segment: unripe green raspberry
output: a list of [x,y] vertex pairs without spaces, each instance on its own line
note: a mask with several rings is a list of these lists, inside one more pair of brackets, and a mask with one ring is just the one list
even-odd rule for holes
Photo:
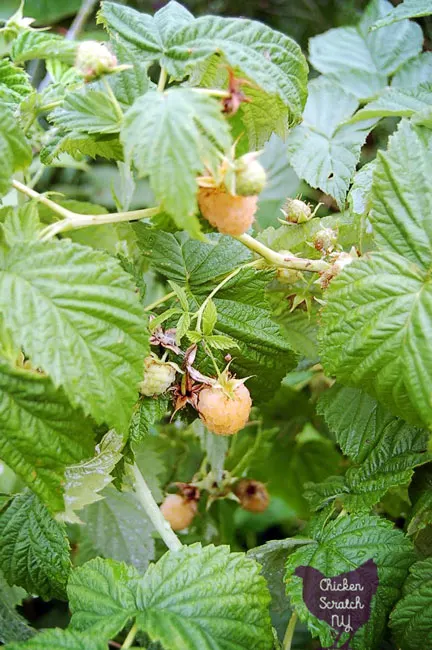
[[298,199],[287,198],[283,207],[281,210],[286,219],[290,223],[304,223],[310,220],[313,216],[311,208],[308,204]]
[[235,191],[237,195],[246,196],[254,196],[259,194],[265,187],[267,180],[267,175],[265,169],[257,159],[258,154],[255,152],[242,156],[236,163],[235,182]]
[[176,370],[175,365],[168,362],[163,362],[156,357],[151,355],[144,359],[144,378],[139,385],[139,390],[142,395],[149,396],[159,395],[165,392],[175,380]]
[[331,252],[335,245],[337,241],[337,232],[331,228],[323,228],[316,233],[313,237],[313,241],[315,249],[320,251]]
[[104,44],[96,41],[84,41],[78,45],[75,67],[84,77],[87,82],[98,78],[103,74],[112,72],[117,65],[117,58]]

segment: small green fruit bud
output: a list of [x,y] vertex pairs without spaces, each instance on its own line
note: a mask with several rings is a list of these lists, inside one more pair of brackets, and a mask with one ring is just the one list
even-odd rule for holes
[[236,162],[235,183],[235,192],[237,195],[248,196],[254,196],[259,194],[264,188],[267,181],[267,175],[265,169],[257,159],[258,153],[254,152],[243,156]]
[[117,57],[109,50],[107,46],[96,41],[83,41],[78,47],[75,65],[77,69],[84,77],[86,81],[91,81],[96,79],[104,74],[113,72],[117,65]]
[[298,199],[287,198],[282,209],[281,210],[286,219],[290,223],[304,223],[310,220],[313,215],[310,206],[306,203]]
[[332,251],[337,241],[337,232],[331,228],[323,228],[316,233],[313,237],[313,241],[315,249],[319,251],[330,252]]

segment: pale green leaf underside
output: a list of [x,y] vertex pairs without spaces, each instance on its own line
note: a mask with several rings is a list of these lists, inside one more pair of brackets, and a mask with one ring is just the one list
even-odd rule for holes
[[100,638],[96,635],[82,634],[74,631],[55,628],[41,632],[24,644],[11,644],[7,646],[9,650],[20,650],[23,648],[26,650],[106,650],[107,644],[105,640]]
[[354,115],[350,122],[353,123],[373,118],[394,117],[409,117],[431,107],[432,105],[432,84],[428,83],[410,89],[392,87],[387,89],[375,100],[369,103]]
[[378,29],[406,19],[432,15],[432,6],[430,0],[403,0],[403,2],[394,8],[387,14],[372,26],[372,30]]
[[[119,624],[122,611],[124,619],[135,618],[139,629],[146,632],[152,641],[159,641],[166,650],[177,650],[180,646],[192,650],[258,650],[272,648],[272,635],[268,607],[270,599],[264,578],[259,575],[259,565],[239,553],[230,553],[227,546],[215,547],[211,545],[202,548],[200,544],[194,544],[173,552],[167,552],[155,565],[151,565],[143,577],[126,572],[126,567],[110,561],[92,560],[72,574],[68,589],[73,616],[72,623],[81,629],[106,629],[110,619],[104,620],[108,616],[117,618]],[[113,585],[114,574],[123,576]]]
[[16,368],[2,358],[0,362],[0,456],[52,510],[63,511],[63,493],[65,466],[78,462],[93,452],[93,433],[89,422],[85,420],[82,413],[72,408],[61,390],[56,390],[49,378],[35,371]]
[[119,118],[116,112],[115,107],[107,94],[98,90],[89,90],[85,91],[68,93],[61,107],[57,108],[50,114],[49,118],[59,128],[81,133],[94,134],[108,134],[119,133],[121,124]]
[[154,559],[154,541],[152,535],[154,529],[147,516],[142,505],[138,501],[133,493],[120,492],[109,486],[101,495],[101,500],[86,507],[81,514],[81,518],[85,525],[81,533],[90,539],[93,547],[99,555],[119,561],[123,561],[135,567],[141,571],[145,571],[150,561]]
[[33,632],[25,620],[15,609],[16,605],[21,603],[26,594],[26,592],[20,588],[8,586],[7,582],[0,571],[0,642],[5,643],[9,643],[15,641],[24,641],[32,636]]
[[369,559],[373,559],[378,566],[379,587],[372,601],[371,615],[368,621],[355,635],[350,645],[355,650],[373,649],[377,648],[385,628],[387,616],[391,607],[396,600],[413,558],[412,546],[400,530],[396,530],[390,523],[376,516],[356,516],[352,515],[338,518],[325,526],[317,525],[315,532],[315,544],[309,544],[297,550],[288,557],[286,578],[288,595],[301,620],[307,623],[310,630],[314,636],[319,636],[323,645],[328,646],[334,639],[330,628],[326,623],[315,618],[304,603],[302,595],[303,579],[294,575],[295,567],[303,565],[310,566],[320,571],[326,577],[331,577],[354,570]]
[[166,68],[169,74],[179,79],[189,74],[195,65],[208,59],[217,52],[221,52],[230,66],[238,68],[257,85],[269,94],[278,96],[290,111],[289,121],[292,125],[299,120],[306,99],[307,65],[299,46],[290,38],[256,21],[208,16],[194,20],[192,15],[176,2],[171,2],[153,17],[109,2],[104,2],[98,18],[107,28],[113,39],[138,51],[143,60],[158,61]]
[[431,382],[432,354],[429,343],[432,307],[432,286],[427,272],[394,253],[374,253],[370,257],[352,263],[337,277],[333,279],[327,292],[327,304],[322,316],[322,327],[321,336],[322,358],[328,372],[347,385],[363,387],[385,403],[391,411],[414,423],[422,422],[427,426],[432,426],[432,407]]
[[12,174],[19,170],[24,170],[30,163],[32,159],[32,151],[30,145],[27,141],[22,130],[19,125],[11,110],[4,104],[0,109],[0,154],[2,163],[0,167],[0,197],[9,190]]
[[199,232],[199,223],[195,215],[197,211],[197,187],[196,176],[204,172],[206,167],[214,170],[221,161],[220,155],[227,152],[231,145],[231,138],[228,124],[222,115],[220,104],[213,98],[199,94],[193,90],[179,88],[161,93],[152,89],[137,100],[126,114],[121,136],[125,149],[125,155],[134,161],[140,175],[150,177],[150,183],[157,199],[180,228],[188,230],[196,236]]
[[410,59],[402,66],[396,72],[392,80],[392,86],[400,88],[414,88],[420,84],[431,81],[432,75],[432,52],[422,52],[417,57]]
[[376,242],[384,249],[392,251],[425,268],[429,268],[432,261],[432,223],[430,217],[432,213],[432,196],[429,190],[432,182],[432,132],[426,128],[412,126],[408,121],[403,121],[398,130],[390,139],[387,151],[379,152],[372,186],[370,219],[375,234]]
[[332,486],[327,484],[321,506],[328,502],[332,489],[334,497],[341,495],[345,508],[351,511],[367,510],[381,499],[389,488],[408,483],[412,476],[414,467],[431,459],[426,452],[429,435],[428,431],[415,428],[395,417],[368,395],[359,389],[336,386],[322,395],[319,405],[319,410],[324,416],[330,429],[335,433],[337,442],[345,453],[354,461],[354,465],[348,469],[344,477]]
[[303,123],[291,131],[287,139],[289,160],[297,174],[315,188],[319,188],[335,198],[340,208],[343,206],[349,185],[360,157],[361,148],[374,122],[370,121],[355,125],[345,125],[344,122],[350,118],[359,105],[354,96],[345,92],[328,80],[322,78],[309,84],[309,95],[303,117]]
[[410,574],[404,586],[403,597],[397,604],[391,615],[391,624],[394,634],[400,645],[405,650],[417,650],[421,648],[426,648],[432,645],[432,631],[430,614],[432,609],[432,557],[413,564],[410,570]]
[[[141,375],[142,359],[147,352],[146,318],[130,278],[121,268],[118,261],[101,252],[65,240],[55,242],[16,246],[5,255],[0,276],[0,309],[4,312],[5,324],[17,346],[23,346],[32,363],[48,372],[56,386],[62,385],[72,403],[80,406],[97,420],[117,427],[120,433],[127,430],[132,407],[136,399],[136,387]],[[47,341],[54,341],[56,345],[47,345]]]
[[122,451],[124,444],[123,438],[112,430],[107,433],[96,447],[94,456],[81,462],[81,463],[68,466],[65,472],[64,501],[65,505],[65,512],[61,514],[61,519],[71,522],[80,523],[80,518],[75,513],[83,508],[104,498],[100,493],[103,489],[113,481],[112,472],[122,456]]
[[62,61],[71,65],[74,63],[77,45],[73,41],[67,40],[55,34],[51,34],[41,31],[23,31],[13,43],[11,54],[12,60],[16,63],[23,63],[26,61],[34,59],[48,59],[53,58]]
[[313,66],[323,74],[330,75],[343,87],[347,88],[362,100],[374,95],[379,90],[376,82],[379,78],[381,87],[386,86],[386,78],[397,70],[404,62],[418,54],[422,48],[423,35],[419,25],[407,21],[395,26],[390,26],[375,32],[370,32],[370,28],[373,23],[392,9],[393,5],[385,0],[372,0],[357,26],[335,28],[310,39],[310,59]]
[[10,505],[0,515],[0,534],[2,541],[0,552],[0,567],[9,583],[23,587],[30,593],[34,593],[46,600],[65,597],[66,586],[71,566],[69,555],[70,550],[64,527],[55,521],[36,496],[29,491],[25,491],[14,498]]

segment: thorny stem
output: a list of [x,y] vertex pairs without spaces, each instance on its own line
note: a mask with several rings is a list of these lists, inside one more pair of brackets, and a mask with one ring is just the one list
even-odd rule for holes
[[261,256],[271,264],[275,266],[285,268],[302,271],[319,272],[326,270],[330,265],[323,260],[314,260],[302,258],[290,255],[283,255],[274,251],[255,239],[247,233],[234,237],[251,250]]
[[182,543],[172,529],[170,525],[163,516],[148,486],[137,465],[133,464],[132,470],[135,480],[135,486],[136,496],[144,508],[146,513],[157,531],[170,551],[177,551],[182,547]]
[[138,629],[136,622],[131,628],[123,643],[121,647],[121,649],[129,649],[132,645],[135,639]]
[[121,222],[138,220],[151,217],[157,214],[160,210],[158,206],[151,208],[106,214],[99,215],[85,214],[79,214],[65,208],[50,199],[18,181],[14,180],[12,184],[15,189],[29,197],[41,203],[63,218],[63,219],[48,226],[40,232],[39,237],[40,241],[48,241],[58,234],[65,231],[77,229],[89,226]]
[[157,88],[158,91],[162,92],[164,89],[168,79],[168,75],[166,69],[163,67],[161,67]]
[[165,295],[146,306],[145,305],[144,311],[152,311],[158,306],[175,297],[176,293],[173,291]]
[[292,642],[297,621],[297,616],[296,612],[293,612],[288,624],[284,638],[282,646],[282,650],[291,650]]

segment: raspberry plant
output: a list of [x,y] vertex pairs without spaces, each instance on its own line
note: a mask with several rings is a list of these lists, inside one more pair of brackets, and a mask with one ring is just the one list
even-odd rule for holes
[[[22,6],[0,28],[0,194],[1,250],[0,273],[0,640],[9,648],[84,650],[139,647],[155,650],[262,650],[322,647],[358,650],[413,650],[432,646],[432,479],[428,441],[432,420],[432,353],[428,338],[432,325],[432,60],[416,18],[431,14],[430,0],[406,0],[394,8],[387,0],[372,0],[355,23],[310,38],[308,60],[316,73],[309,82],[307,58],[295,40],[255,20],[194,15],[173,0],[151,15],[105,0],[96,8],[102,43],[79,34],[93,3],[85,1],[66,36],[37,28]],[[312,567],[328,578],[354,570],[369,559],[376,563],[379,582],[368,620],[349,641],[307,608],[297,567]],[[58,612],[58,601],[67,601],[71,619],[39,623],[37,632],[24,615],[36,596]],[[62,18],[62,2],[48,19]],[[106,196],[113,172],[117,183]]]

